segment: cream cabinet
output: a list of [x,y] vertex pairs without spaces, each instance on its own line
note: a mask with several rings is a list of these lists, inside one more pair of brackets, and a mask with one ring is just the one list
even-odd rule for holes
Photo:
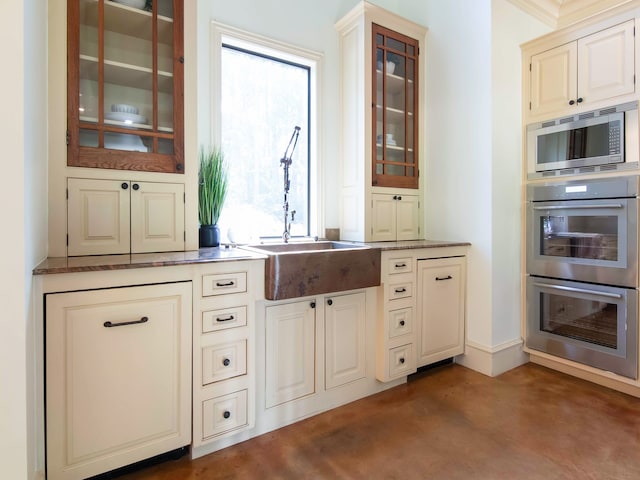
[[339,33],[340,51],[341,125],[340,162],[342,169],[340,233],[342,239],[356,241],[381,241],[403,239],[419,239],[422,233],[422,219],[419,213],[419,200],[423,194],[424,182],[420,174],[424,160],[424,63],[418,54],[426,42],[426,28],[365,1],[361,1],[335,25]]
[[108,254],[140,253],[184,250],[185,238],[184,185],[180,184],[91,179],[69,178],[67,183],[68,193],[67,207],[68,217],[68,256]]
[[192,456],[197,457],[219,448],[215,442],[251,428],[255,421],[255,302],[262,289],[263,261],[237,261],[204,265],[199,269],[196,289],[199,293],[194,304],[193,349],[193,447]]
[[[266,407],[269,408],[316,393],[316,373],[318,365],[324,361],[323,368],[325,373],[324,389],[329,390],[366,377],[365,349],[366,321],[366,296],[364,292],[328,295],[301,301],[266,306],[266,358],[265,362],[266,374]],[[324,338],[318,338],[316,334],[318,322],[324,325]],[[321,319],[316,318],[318,311],[318,302],[322,302],[324,315]]]
[[635,20],[628,21],[579,38],[573,41],[559,45],[541,45],[535,48],[545,49],[534,53],[525,52],[525,63],[529,65],[529,103],[527,111],[529,119],[545,117],[550,118],[605,106],[603,102],[609,104],[622,103],[635,94]]
[[465,325],[465,302],[466,266],[465,256],[426,259],[417,261],[418,314],[417,331],[417,366],[426,365],[464,353]]
[[50,294],[46,295],[45,326],[46,350],[46,432],[47,478],[51,480],[85,478],[188,445],[191,440],[190,382],[191,376],[191,281],[120,288],[111,288]]
[[372,207],[371,212],[371,241],[390,241],[411,240],[420,238],[420,201],[418,195],[394,194],[373,194],[371,202]]
[[408,375],[416,371],[416,360],[415,337],[416,332],[415,265],[415,259],[410,251],[402,250],[382,252],[382,283],[380,289],[382,293],[379,300],[376,334],[377,336],[376,379],[385,382]]
[[265,401],[268,408],[315,393],[315,341],[316,335],[315,300],[266,306],[266,341],[265,350],[266,387]]

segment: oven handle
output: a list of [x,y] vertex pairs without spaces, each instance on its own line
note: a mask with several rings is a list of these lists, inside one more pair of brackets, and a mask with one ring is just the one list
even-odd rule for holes
[[534,282],[533,285],[539,287],[565,291],[577,293],[582,293],[618,299],[620,299],[624,296],[620,294],[604,292],[585,289],[572,287],[552,285],[539,283]]
[[605,209],[614,208],[616,209],[623,208],[623,204],[597,204],[595,205],[583,205],[567,206],[563,205],[541,206],[534,206],[533,209],[536,210],[557,210],[590,209]]

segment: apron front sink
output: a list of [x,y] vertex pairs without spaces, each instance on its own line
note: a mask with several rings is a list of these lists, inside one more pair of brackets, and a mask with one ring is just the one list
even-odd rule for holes
[[357,289],[380,285],[381,263],[381,252],[379,248],[373,248],[366,245],[332,241],[266,244],[241,247],[267,256],[265,263],[265,298],[269,300],[278,300]]

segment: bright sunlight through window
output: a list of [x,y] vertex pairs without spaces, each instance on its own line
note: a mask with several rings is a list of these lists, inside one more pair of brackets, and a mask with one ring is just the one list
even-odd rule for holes
[[312,230],[310,215],[310,136],[311,68],[300,63],[243,47],[223,43],[221,51],[221,141],[223,150],[230,166],[230,180],[227,199],[220,220],[221,228],[226,229],[231,241],[256,240],[260,237],[282,238],[285,227],[284,210],[284,185],[283,168],[280,163],[295,127],[299,126],[301,130],[290,168],[289,212],[295,211],[294,219],[289,215],[291,236],[309,236]]

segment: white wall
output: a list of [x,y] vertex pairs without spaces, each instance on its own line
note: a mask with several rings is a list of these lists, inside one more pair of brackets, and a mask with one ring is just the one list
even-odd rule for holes
[[5,47],[5,72],[0,78],[0,102],[3,114],[0,118],[0,127],[3,149],[3,187],[0,191],[0,204],[4,205],[3,214],[3,234],[0,238],[0,248],[2,252],[0,300],[2,311],[0,318],[0,430],[0,462],[3,478],[18,479],[34,478],[38,452],[36,402],[36,381],[34,312],[31,303],[31,270],[46,254],[46,73],[46,46],[47,12],[40,0],[26,0],[22,2],[3,2],[3,13],[0,19],[0,41]]

